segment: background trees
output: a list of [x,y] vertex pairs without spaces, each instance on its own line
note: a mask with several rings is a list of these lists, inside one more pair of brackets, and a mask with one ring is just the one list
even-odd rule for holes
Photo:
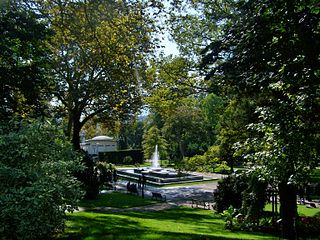
[[163,137],[160,130],[155,126],[151,126],[145,133],[143,136],[143,146],[144,154],[146,158],[151,159],[152,156],[155,151],[156,144],[158,147],[159,155],[162,159],[166,158],[168,145],[166,141]]

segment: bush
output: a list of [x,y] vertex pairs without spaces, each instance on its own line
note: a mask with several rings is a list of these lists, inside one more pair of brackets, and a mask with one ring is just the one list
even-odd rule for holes
[[219,146],[212,146],[202,155],[196,155],[192,157],[185,157],[181,163],[183,170],[189,171],[208,172],[228,173],[230,171],[230,167],[227,164],[227,162],[223,161],[219,158]]
[[133,158],[130,156],[126,156],[125,158],[124,156],[123,163],[127,165],[129,164],[132,164],[133,162]]
[[116,170],[114,165],[110,163],[100,162],[98,162],[96,167],[98,170],[99,177],[100,181],[100,189],[104,187],[111,188],[112,188],[112,182],[116,182],[117,180],[115,174],[115,172]]
[[215,208],[216,211],[220,213],[232,206],[237,209],[240,209],[242,205],[242,192],[248,188],[248,179],[245,175],[240,175],[232,174],[222,180],[219,184],[214,194]]
[[256,227],[260,225],[260,220],[263,215],[264,208],[267,201],[267,183],[260,180],[258,176],[256,174],[252,173],[250,174],[248,181],[248,188],[243,192],[242,197],[242,212],[245,216],[245,220],[247,225],[252,227]]
[[308,238],[312,238],[319,237],[320,233],[320,217],[300,217],[300,221],[298,223],[298,233],[300,236],[301,237]]
[[64,229],[65,212],[74,210],[82,194],[79,183],[73,176],[74,171],[81,169],[80,160],[77,155],[73,152],[71,145],[66,141],[62,133],[48,123],[44,124],[36,122],[34,123],[20,123],[10,127],[6,126],[6,130],[0,126],[0,235],[4,239],[44,239],[49,237],[56,232]]

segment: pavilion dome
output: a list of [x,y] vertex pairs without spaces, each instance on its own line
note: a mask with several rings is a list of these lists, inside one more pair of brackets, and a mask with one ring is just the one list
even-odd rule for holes
[[113,140],[113,138],[108,136],[102,136],[104,135],[100,136],[97,136],[91,139],[91,140],[96,141],[100,141]]

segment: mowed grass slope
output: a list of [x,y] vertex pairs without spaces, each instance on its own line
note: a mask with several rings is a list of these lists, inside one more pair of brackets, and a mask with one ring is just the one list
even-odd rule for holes
[[[65,233],[58,238],[63,240],[82,239],[90,240],[103,239],[278,239],[278,238],[260,233],[242,232],[232,232],[224,228],[224,221],[219,214],[215,213],[211,210],[194,209],[186,207],[179,207],[161,211],[143,211],[109,212],[93,212],[89,209],[88,211],[76,212],[67,216],[66,229]],[[150,200],[141,199],[141,197],[134,196],[121,193],[108,193],[100,196],[99,200],[91,201],[83,201],[81,205],[89,207],[111,207],[122,208],[150,204]]]
[[211,211],[198,209],[194,209],[183,207],[172,209],[156,212],[132,212],[110,213],[79,212],[68,215],[66,234],[59,239],[85,239],[89,240],[104,239],[279,239],[269,235],[265,235],[260,233],[242,232],[232,232],[224,229],[224,221],[219,215],[215,214]]

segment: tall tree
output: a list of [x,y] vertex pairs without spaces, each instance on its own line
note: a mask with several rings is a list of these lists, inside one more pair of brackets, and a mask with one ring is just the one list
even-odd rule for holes
[[199,93],[208,90],[196,77],[195,71],[190,71],[192,63],[185,58],[168,56],[164,58],[159,62],[152,62],[150,67],[148,70],[148,80],[145,82],[144,87],[147,91],[144,100],[147,105],[156,112],[160,114],[163,119],[175,113],[178,107],[183,105],[190,104],[193,102],[192,96],[198,95]]
[[242,158],[236,152],[235,144],[239,145],[240,143],[244,143],[248,136],[254,136],[254,132],[248,130],[247,125],[251,123],[257,119],[257,114],[255,114],[255,103],[246,98],[240,99],[234,99],[230,101],[224,112],[221,116],[217,128],[217,140],[216,144],[219,145],[220,152],[219,156],[222,160],[227,162],[232,172],[235,164],[241,164],[244,162]]
[[79,134],[81,129],[88,120],[97,115],[107,118],[111,116],[127,116],[136,110],[140,103],[140,95],[139,82],[143,77],[143,73],[145,66],[146,55],[152,49],[150,34],[153,30],[151,21],[146,13],[144,6],[137,1],[78,1],[64,0],[62,1],[49,1],[41,2],[41,10],[49,16],[51,26],[55,33],[51,46],[53,53],[52,63],[56,84],[55,96],[64,109],[68,120],[66,132],[72,141],[75,149],[79,149]]
[[211,66],[211,71],[208,76],[220,86],[230,89],[240,97],[250,98],[255,102],[256,112],[259,116],[259,120],[247,126],[258,133],[252,137],[248,136],[247,143],[242,146],[248,151],[242,155],[253,162],[261,177],[265,177],[278,185],[281,207],[282,229],[284,238],[295,239],[296,205],[296,187],[298,183],[307,177],[319,162],[319,141],[320,105],[319,99],[320,81],[319,73],[320,65],[320,9],[318,1],[287,1],[281,0],[275,1],[259,0],[257,1],[240,1],[234,15],[235,23],[225,29],[225,33],[220,40],[209,45],[205,62]]
[[47,75],[50,55],[46,43],[50,35],[46,22],[41,19],[40,15],[33,11],[24,4],[18,1],[1,2],[0,9],[0,80],[0,116],[1,120],[9,119],[16,115],[22,117],[43,115],[46,106],[47,94],[50,87],[50,81]]
[[194,63],[198,64],[201,59],[201,53],[204,47],[221,35],[222,26],[229,23],[227,20],[230,16],[236,2],[232,0],[178,0],[180,1],[173,0],[169,0],[168,15],[166,23],[172,38],[177,44],[181,55],[192,59]]
[[142,120],[137,117],[134,119],[120,122],[120,127],[118,135],[118,145],[119,149],[141,149],[142,147],[142,143],[144,131],[144,124],[143,120]]
[[145,157],[150,159],[155,151],[155,147],[158,146],[158,147],[160,158],[166,158],[167,154],[167,149],[168,145],[165,139],[162,135],[160,129],[159,130],[156,126],[152,126],[144,133],[143,138],[143,148],[145,156]]
[[197,154],[203,154],[208,148],[212,143],[210,138],[210,134],[208,134],[208,124],[205,120],[204,115],[199,106],[195,105],[187,105],[181,106],[175,110],[177,111],[166,119],[163,129],[164,135],[166,139],[170,142],[169,148],[169,152],[172,158],[179,161],[183,159],[183,157],[190,156]]

